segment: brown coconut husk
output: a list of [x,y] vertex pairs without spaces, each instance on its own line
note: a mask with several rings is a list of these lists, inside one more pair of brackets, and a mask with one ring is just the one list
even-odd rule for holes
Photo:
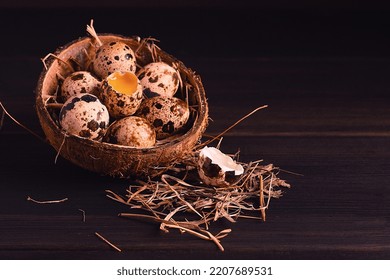
[[96,42],[95,38],[84,37],[74,41],[60,48],[54,53],[45,58],[45,67],[40,76],[36,91],[36,109],[40,123],[48,141],[61,156],[75,164],[85,169],[105,175],[109,175],[117,177],[129,177],[142,175],[152,177],[171,164],[190,154],[193,150],[194,146],[198,144],[208,124],[208,106],[204,89],[200,77],[187,67],[179,60],[163,51],[154,44],[155,39],[141,39],[137,37],[127,37],[111,34],[99,34],[98,38],[102,43],[112,41],[121,41],[127,44],[136,52],[137,62],[141,66],[157,60],[165,62],[175,67],[179,71],[182,85],[178,96],[187,101],[191,109],[191,116],[185,131],[166,140],[158,142],[153,148],[140,149],[96,141],[67,134],[60,128],[57,118],[61,105],[58,101],[57,95],[61,80],[75,70],[87,70],[89,64],[93,46]]

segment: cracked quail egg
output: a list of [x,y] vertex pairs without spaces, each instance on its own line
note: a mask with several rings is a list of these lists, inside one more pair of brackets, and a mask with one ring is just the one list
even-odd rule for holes
[[178,88],[179,84],[179,75],[177,71],[169,65],[163,62],[155,62],[148,64],[138,73],[138,77],[141,83],[145,96],[149,97],[159,96],[172,97],[176,92]]
[[101,139],[105,132],[105,130],[109,124],[109,115],[105,106],[100,102],[96,96],[89,94],[79,94],[68,99],[64,104],[60,112],[59,119],[60,125],[67,133],[78,136],[95,140]]
[[113,41],[104,44],[99,47],[92,62],[92,67],[95,74],[102,79],[106,78],[110,74],[118,71],[135,73],[136,69],[136,60],[134,52],[128,45],[122,42],[117,41]]
[[103,141],[111,143],[116,144],[138,148],[146,148],[154,146],[156,141],[156,135],[155,131],[153,127],[148,121],[143,118],[135,116],[130,116],[118,120],[111,124],[106,133],[103,139]]
[[142,92],[142,87],[137,77],[133,73],[129,72],[115,72],[110,75],[103,81],[102,86],[101,99],[103,103],[107,108],[111,117],[118,118],[133,115],[137,110],[141,103],[143,97]]
[[100,85],[100,81],[93,76],[90,72],[84,71],[76,71],[71,74],[65,78],[61,86],[61,96],[63,101],[65,101],[72,96],[83,93],[87,93],[97,95],[99,91]]
[[189,118],[189,108],[186,102],[178,98],[174,97],[163,97],[159,96],[148,99],[145,99],[141,104],[136,115],[141,116],[145,118],[154,126],[156,131],[157,139],[163,139],[168,137],[172,135],[184,127],[187,122]]

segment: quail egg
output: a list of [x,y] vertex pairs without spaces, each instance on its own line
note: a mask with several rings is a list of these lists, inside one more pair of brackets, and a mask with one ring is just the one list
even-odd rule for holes
[[117,71],[128,72],[134,73],[136,70],[136,60],[135,55],[132,49],[126,44],[122,42],[117,41],[113,41],[104,44],[99,47],[92,62],[92,68],[95,74],[102,79],[106,78],[110,74]]
[[62,84],[61,89],[61,96],[63,101],[65,101],[72,96],[82,93],[87,93],[97,95],[99,91],[100,85],[100,81],[93,76],[90,72],[84,71],[77,71],[66,77]]
[[156,141],[156,135],[155,131],[153,127],[148,121],[143,118],[134,116],[130,116],[118,120],[113,123],[108,129],[103,139],[103,141],[111,143],[116,144],[138,148],[148,148],[154,146]]
[[159,96],[148,99],[145,99],[141,104],[136,114],[136,115],[144,117],[155,127],[156,131],[157,139],[163,139],[168,137],[172,135],[179,130],[184,127],[187,122],[189,118],[189,108],[186,102],[178,98],[174,97],[163,97]]
[[96,96],[89,94],[79,94],[68,99],[64,104],[59,115],[59,121],[61,126],[67,133],[78,136],[95,140],[101,139],[105,132],[105,130],[109,124],[109,115],[105,106],[100,102]]
[[175,94],[178,88],[179,84],[179,75],[177,71],[169,65],[163,62],[155,62],[148,64],[139,72],[138,77],[141,83],[145,96],[150,97],[158,96],[171,97]]
[[129,72],[114,72],[105,79],[102,84],[101,100],[108,110],[110,115],[115,118],[119,118],[132,115],[136,112],[138,108],[141,103],[143,96],[142,91],[142,87],[137,77],[133,73]]

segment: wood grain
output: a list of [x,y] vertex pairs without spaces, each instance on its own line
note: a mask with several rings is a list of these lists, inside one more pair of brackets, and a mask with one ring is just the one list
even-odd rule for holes
[[[128,181],[104,177],[81,169],[60,158],[55,165],[56,152],[49,145],[29,134],[6,118],[0,134],[0,259],[390,259],[390,207],[389,203],[390,191],[390,108],[389,85],[390,59],[384,54],[389,50],[382,23],[386,23],[382,13],[366,15],[373,20],[367,25],[367,30],[356,29],[358,16],[354,14],[320,14],[315,22],[315,14],[304,16],[295,23],[293,14],[277,11],[258,20],[251,11],[247,19],[241,9],[238,14],[242,22],[236,26],[228,25],[217,35],[213,32],[224,24],[234,11],[226,11],[214,19],[211,11],[204,14],[204,24],[194,21],[186,27],[192,32],[206,32],[204,39],[212,45],[209,53],[199,49],[202,44],[183,39],[182,45],[166,44],[168,50],[201,75],[209,102],[211,120],[207,133],[215,135],[258,106],[265,104],[270,106],[243,122],[224,136],[221,147],[224,152],[240,152],[241,160],[248,161],[259,159],[304,176],[281,172],[280,176],[293,186],[279,199],[272,200],[267,215],[267,222],[241,219],[235,224],[223,221],[213,224],[210,230],[215,232],[232,227],[232,233],[222,241],[226,252],[220,252],[213,243],[173,231],[167,234],[161,232],[156,224],[117,217],[118,213],[132,211],[125,206],[118,204],[105,197],[106,188],[123,194],[128,185]],[[76,36],[73,31],[50,37],[51,27],[38,35],[35,45],[23,52],[18,44],[14,49],[7,47],[0,55],[0,100],[12,115],[36,132],[41,132],[34,108],[34,90],[42,65],[39,59],[54,47]],[[247,28],[243,36],[256,32],[258,26],[270,28],[253,36],[255,45],[262,43],[261,38],[270,39],[258,47],[251,45],[246,53],[238,41],[218,53],[223,36]],[[17,35],[27,20],[44,15],[47,10],[21,11],[20,15],[12,10],[8,15],[1,11],[0,24],[8,24],[13,16],[24,21],[15,25],[15,33],[6,31],[17,43],[21,40]],[[27,200],[28,195],[37,200],[54,200],[69,198],[62,203],[50,204],[37,204]],[[85,23],[80,11],[74,13],[68,30],[73,30],[81,21]],[[118,253],[96,237],[94,232],[98,232],[123,251]],[[45,21],[39,20],[26,28],[27,33],[35,28],[43,31]],[[168,32],[157,27],[156,32],[167,40],[172,39]],[[63,11],[56,14],[62,20],[68,14]],[[340,22],[342,34],[333,34]],[[141,28],[143,33],[151,31],[149,24]],[[191,15],[194,19],[197,14],[188,12],[179,17]],[[115,25],[104,25],[111,32]],[[329,17],[336,21],[326,24]],[[85,210],[85,223],[82,213],[79,209]],[[97,13],[102,20],[101,11],[97,9]],[[66,24],[59,22],[58,29]],[[311,27],[304,22],[314,22]],[[244,36],[243,43],[250,39]]]

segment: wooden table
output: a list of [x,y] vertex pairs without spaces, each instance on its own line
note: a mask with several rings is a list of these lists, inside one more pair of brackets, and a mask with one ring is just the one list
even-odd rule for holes
[[[55,164],[56,153],[48,144],[39,140],[5,117],[0,134],[0,259],[390,259],[389,201],[390,163],[390,66],[388,32],[384,27],[389,20],[385,13],[303,11],[206,9],[193,10],[181,9],[170,10],[163,24],[155,24],[163,16],[155,10],[151,11],[150,21],[140,24],[145,8],[132,18],[125,18],[126,12],[121,10],[116,18],[104,9],[51,10],[7,9],[0,10],[0,27],[9,40],[2,42],[0,57],[0,100],[12,115],[32,130],[42,135],[34,108],[34,89],[42,66],[40,59],[56,47],[85,34],[84,27],[93,16],[98,31],[156,37],[161,39],[162,48],[174,55],[201,75],[209,101],[211,122],[207,132],[215,135],[258,106],[266,104],[270,106],[243,122],[224,136],[221,149],[226,152],[241,151],[241,161],[260,159],[303,176],[283,172],[279,175],[293,186],[281,198],[272,200],[266,222],[242,219],[233,224],[227,221],[221,221],[212,225],[212,232],[231,227],[232,233],[222,241],[226,252],[219,251],[213,243],[173,231],[167,234],[160,231],[157,224],[117,217],[118,212],[129,212],[129,208],[105,198],[105,189],[124,193],[130,182],[101,176],[78,168],[60,157]],[[96,231],[122,249],[121,254],[109,247],[95,236]],[[27,200],[28,196],[38,200],[69,199],[63,203],[51,204],[37,204]],[[87,217],[83,223],[82,210]]]

